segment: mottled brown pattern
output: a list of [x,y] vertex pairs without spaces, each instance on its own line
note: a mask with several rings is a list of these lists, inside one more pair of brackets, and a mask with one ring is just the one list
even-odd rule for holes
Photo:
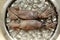
[[[16,7],[10,7],[10,8],[8,8],[9,17],[11,20],[14,20],[19,18],[19,19],[22,19],[22,21],[20,22],[20,24],[12,23],[12,25],[11,24],[9,24],[11,28],[13,28],[14,29],[15,28],[16,29],[16,28],[20,28],[25,30],[32,30],[33,29],[39,28],[45,25],[46,28],[48,29],[52,27],[55,27],[56,26],[56,24],[54,24],[52,21],[51,22],[47,22],[45,24],[42,24],[42,22],[36,20],[37,18],[40,18],[41,19],[41,18],[44,18],[45,19],[50,17],[53,16],[53,14],[55,14],[54,10],[53,10],[53,8],[51,10],[49,9],[48,8],[43,12],[42,13],[39,13],[37,11],[31,11],[31,10],[20,10],[17,6]],[[23,21],[23,19],[25,20]],[[35,19],[35,20],[32,20]],[[52,11],[51,10],[52,10]],[[20,26],[19,26],[20,25]]]

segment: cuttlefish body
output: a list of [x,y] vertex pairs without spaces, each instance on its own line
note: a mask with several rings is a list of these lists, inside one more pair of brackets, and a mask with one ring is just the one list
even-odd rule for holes
[[18,29],[29,30],[38,29],[42,26],[41,22],[40,22],[36,20],[22,20],[19,24],[14,22],[9,23],[10,28],[14,29]]
[[[25,19],[25,20],[33,20],[33,19],[37,19],[37,18],[47,18],[50,17],[52,15],[52,13],[49,14],[50,11],[49,10],[48,8],[46,11],[44,11],[43,13],[38,13],[37,11],[32,11],[32,10],[20,10],[19,8],[16,8],[16,7],[10,7],[10,8],[8,8],[8,12],[11,16],[10,16],[11,19],[17,19],[17,17],[22,19]],[[16,17],[16,16],[18,16]],[[14,17],[13,17],[14,16]]]
[[[43,26],[42,22],[38,21],[37,18],[47,18],[50,17],[53,14],[49,12],[48,8],[46,11],[43,12],[43,13],[38,13],[37,11],[32,11],[32,10],[21,10],[18,7],[10,7],[10,8],[8,8],[9,17],[11,20],[14,20],[19,18],[19,19],[23,19],[20,21],[20,23],[12,22],[9,23],[10,28],[12,28],[12,29],[24,29],[24,30],[33,30],[33,29],[38,29],[41,28]],[[45,25],[48,28],[50,28],[51,25],[53,27],[53,23],[51,23],[49,24],[49,23],[47,23]],[[49,13],[50,13],[50,14]]]
[[[12,7],[10,8],[8,8],[9,15],[10,14],[14,14],[15,15],[22,19],[24,19],[28,20],[29,19],[30,20],[35,19],[39,16],[38,15],[36,11],[26,10],[16,10],[16,8]],[[16,19],[16,17],[15,16],[13,17],[15,18],[11,17],[11,19]],[[12,16],[14,15],[12,15],[10,15]]]

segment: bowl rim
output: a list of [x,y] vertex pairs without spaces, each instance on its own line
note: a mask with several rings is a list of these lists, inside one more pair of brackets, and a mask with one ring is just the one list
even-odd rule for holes
[[[5,25],[4,21],[5,22],[4,20],[6,19],[4,19],[7,7],[9,6],[7,5],[10,5],[13,0],[7,0],[3,7],[1,12],[2,12],[0,16],[3,18],[0,19],[1,23],[1,26],[0,24],[2,31],[2,32],[4,36],[6,39],[7,40],[16,40],[12,38],[7,31]],[[60,21],[59,19],[60,13],[59,15],[60,11],[59,13],[60,9],[58,3],[57,4],[56,0],[51,0],[51,1],[54,5],[55,6],[58,13],[58,25],[54,34],[50,39],[51,40],[56,40],[58,36],[60,31],[59,32],[60,26],[59,28],[60,24],[59,26],[60,22],[59,24]]]

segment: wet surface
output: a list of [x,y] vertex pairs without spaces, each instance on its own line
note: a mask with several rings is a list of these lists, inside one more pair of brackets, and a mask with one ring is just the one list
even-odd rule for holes
[[[57,15],[56,14],[58,13],[54,10],[54,6],[47,2],[42,1],[40,2],[40,0],[37,1],[37,0],[35,0],[33,1],[33,0],[25,0],[23,1],[23,0],[21,0],[19,1],[19,0],[16,1],[11,6],[10,10],[9,9],[7,14],[7,20],[6,19],[7,27],[8,27],[8,29],[11,36],[13,37],[14,39],[16,39],[16,40],[37,40],[38,39],[38,40],[48,40],[52,35],[54,32],[57,24]],[[30,17],[34,17],[34,16],[30,16],[31,14],[30,13],[31,11],[30,12],[28,12],[27,11],[25,12],[23,11],[21,12],[21,10],[32,10],[32,11],[37,11],[39,13],[37,14],[38,16],[35,16],[38,17],[39,19],[37,19],[37,20],[39,20],[40,22],[43,23],[44,25],[42,25],[43,27],[37,30],[29,30],[29,31],[24,31],[28,29],[32,29],[32,27],[30,26],[29,25],[31,25],[33,23],[33,25],[32,26],[34,26],[34,23],[33,22],[32,23],[30,22],[31,24],[28,23],[27,21],[25,23],[24,20],[28,20],[28,18],[30,18],[30,20],[33,20],[33,18],[30,18]],[[17,16],[18,17],[18,20],[15,20],[15,19],[11,20],[13,17],[12,15],[11,17],[9,16],[9,13],[15,14],[15,16]],[[9,24],[10,22],[17,22],[17,23],[22,24],[21,27],[18,26],[17,24],[15,25],[12,24],[12,26]],[[18,6],[20,8],[15,10],[15,9],[13,9],[14,6]],[[14,28],[17,28],[17,27],[22,28],[17,31],[17,30],[13,30]],[[22,19],[22,21],[18,22],[17,21],[18,21]],[[24,18],[25,16],[27,16],[28,18]],[[14,27],[14,28],[10,28],[10,27]],[[26,13],[29,15],[26,15]],[[30,1],[32,1],[32,3]],[[26,24],[27,22],[28,24]],[[35,15],[32,13],[32,14]],[[17,11],[17,10],[19,10]],[[16,14],[16,13],[18,13]],[[24,13],[22,14],[22,13]],[[21,15],[23,15],[21,16]],[[35,29],[33,28],[33,29]],[[16,33],[14,34],[14,33]],[[24,34],[24,33],[26,33]],[[46,37],[46,36],[48,36]],[[28,37],[28,39],[27,38]],[[42,2],[43,2],[43,3]],[[17,7],[16,8],[17,8]],[[11,9],[12,9],[12,10]],[[14,11],[13,10],[14,10]],[[46,11],[47,10],[47,11]],[[20,14],[19,13],[20,13]],[[18,15],[19,14],[19,15]],[[38,14],[39,14],[39,15]],[[50,15],[51,14],[51,15]],[[52,15],[52,16],[51,16]],[[30,17],[29,16],[30,16]],[[10,18],[9,18],[10,17]],[[16,18],[16,17],[15,17]],[[20,17],[20,18],[19,18]],[[21,17],[22,17],[22,18]],[[21,19],[20,19],[21,18]],[[36,19],[35,19],[36,20]],[[14,20],[15,20],[15,21]],[[23,22],[22,21],[23,21]],[[23,24],[24,24],[24,25]],[[10,26],[9,25],[10,25]],[[27,25],[28,25],[28,26]],[[23,29],[24,29],[24,30]]]
[[[55,20],[55,19],[54,18],[54,20]],[[11,29],[11,31],[12,31],[12,30]],[[18,36],[19,36],[19,35],[18,34]],[[18,37],[18,39],[19,39],[19,38]]]

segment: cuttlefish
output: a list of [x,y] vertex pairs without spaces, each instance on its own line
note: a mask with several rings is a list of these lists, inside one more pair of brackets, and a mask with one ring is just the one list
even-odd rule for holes
[[28,30],[39,29],[42,25],[42,23],[36,20],[22,20],[20,23],[12,22],[9,23],[9,25],[11,29],[16,29],[14,30],[19,29]]
[[[49,17],[53,15],[52,14],[51,11],[50,13],[48,9],[46,10],[42,13],[40,13],[36,11],[28,10],[23,10],[18,8],[20,7],[12,7],[8,8],[8,10],[9,18],[12,20],[19,19],[17,18],[22,19],[20,22],[21,23],[11,22],[9,24],[10,28],[14,29],[18,29],[29,30],[38,29],[42,27],[43,26],[42,22],[41,22],[35,19],[39,18],[42,19],[40,18],[44,18],[44,19]],[[45,23],[47,24],[43,24],[48,28],[50,28],[50,26],[53,27],[54,25],[53,24],[55,23]]]
[[26,10],[22,10],[17,7],[10,7],[9,9],[8,7],[8,12],[10,16],[10,19],[15,19],[19,18],[29,20],[31,20],[39,18],[47,18],[51,16],[52,15],[51,11],[48,10],[50,9],[45,9],[47,10],[41,13],[37,12],[38,11]]

